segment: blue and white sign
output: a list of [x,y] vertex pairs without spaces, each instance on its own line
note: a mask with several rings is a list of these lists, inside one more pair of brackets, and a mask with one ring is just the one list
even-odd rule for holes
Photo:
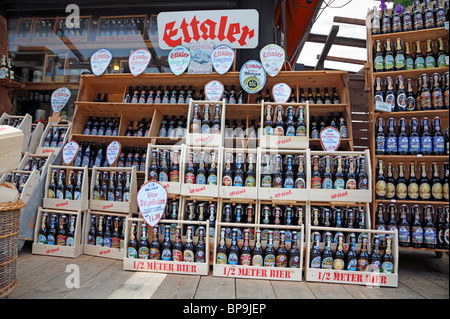
[[214,68],[217,73],[221,75],[227,73],[233,64],[235,56],[234,50],[229,47],[230,46],[224,45],[220,45],[215,48],[211,54],[211,61]]
[[93,75],[99,76],[103,74],[109,66],[111,62],[112,58],[112,55],[110,51],[106,49],[100,49],[97,51],[92,55],[90,60],[92,72],[95,74]]
[[261,63],[255,60],[250,60],[245,63],[242,67],[240,71],[240,84],[243,89],[248,93],[253,94],[258,92],[265,86],[266,80],[266,73]]

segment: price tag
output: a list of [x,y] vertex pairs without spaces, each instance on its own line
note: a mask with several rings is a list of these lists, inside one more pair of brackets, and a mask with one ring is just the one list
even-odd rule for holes
[[206,84],[204,88],[205,96],[207,101],[220,101],[224,92],[224,85],[220,82],[216,80],[212,80]]
[[377,100],[375,103],[375,109],[379,111],[386,112],[391,112],[392,110],[392,105],[390,103],[386,102],[382,102]]
[[178,75],[176,76],[180,75],[185,72],[189,65],[191,60],[191,55],[190,50],[185,47],[181,45],[174,47],[171,51],[168,56],[168,60],[169,66],[173,74]]
[[79,145],[77,142],[73,141],[72,141],[68,143],[63,147],[62,152],[63,161],[65,165],[70,165],[78,153],[79,149]]
[[283,48],[275,44],[270,44],[261,49],[260,54],[260,59],[264,68],[269,75],[273,77],[277,75],[281,70],[285,61],[285,52]]
[[337,150],[339,148],[341,140],[341,136],[339,131],[333,127],[325,127],[320,133],[320,137],[321,145],[324,151],[329,151],[333,152]]
[[444,24],[445,30],[449,30],[449,21],[446,21]]
[[109,66],[112,59],[112,55],[110,51],[106,49],[100,49],[97,51],[92,55],[90,60],[92,72],[95,74],[93,75],[99,76],[103,74]]
[[69,89],[65,87],[62,87],[53,92],[51,96],[51,106],[54,113],[59,113],[65,106],[69,100],[71,96],[71,93]]
[[291,87],[285,83],[279,83],[275,85],[274,85],[272,89],[272,95],[275,102],[279,103],[283,103],[287,102],[291,94]]
[[151,227],[156,226],[164,214],[168,196],[166,189],[162,185],[157,182],[150,181],[144,184],[140,189],[137,194],[137,203],[139,208],[140,214],[146,223]]
[[261,63],[255,60],[250,60],[243,65],[240,71],[240,82],[241,86],[246,92],[251,94],[259,92],[264,86],[266,82],[266,73]]
[[106,152],[106,156],[108,164],[111,166],[115,163],[119,156],[121,149],[121,144],[117,141],[112,141],[108,146]]
[[222,75],[229,71],[229,70],[233,64],[235,56],[235,51],[226,45],[220,45],[214,49],[211,54],[211,61],[213,66],[215,70],[218,74]]
[[142,48],[135,51],[129,56],[129,66],[131,73],[135,76],[137,76],[144,72],[150,62],[151,56],[150,52],[146,49]]

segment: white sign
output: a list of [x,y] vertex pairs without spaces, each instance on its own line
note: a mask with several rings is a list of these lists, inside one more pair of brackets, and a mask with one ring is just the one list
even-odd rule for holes
[[190,47],[191,59],[188,70],[188,74],[211,74],[212,72],[211,54],[214,49],[214,42],[200,42],[198,43],[192,43]]
[[229,47],[225,45],[220,45],[214,49],[211,55],[211,61],[214,68],[217,73],[221,75],[227,73],[233,64],[235,56],[235,54],[234,50]]
[[92,55],[90,60],[92,71],[94,75],[99,76],[103,74],[109,66],[112,59],[112,55],[110,51],[106,49],[100,49],[97,51]]
[[178,75],[176,76],[180,75],[185,72],[189,65],[191,60],[191,54],[189,50],[185,47],[181,45],[172,49],[168,56],[168,60],[169,66],[173,74]]
[[325,127],[320,133],[320,139],[322,147],[324,151],[329,151],[333,152],[337,150],[339,148],[341,140],[341,136],[339,131],[333,127]]
[[275,44],[270,44],[263,48],[260,52],[260,59],[264,68],[269,75],[273,77],[277,75],[281,70],[285,61],[285,54],[284,49],[279,46]]
[[259,14],[257,10],[251,9],[247,10],[210,10],[167,12],[163,12],[159,13],[157,18],[159,47],[163,50],[168,50],[179,45],[185,45],[189,46],[192,43],[202,41],[213,41],[215,45],[225,44],[234,49],[251,49],[256,48],[258,44],[259,22]]
[[151,56],[150,52],[146,49],[142,48],[135,51],[129,56],[129,68],[131,72],[134,76],[137,76],[144,72],[150,62]]
[[116,161],[119,156],[121,149],[121,144],[117,141],[112,141],[108,146],[106,151],[106,155],[107,161],[110,166]]
[[77,142],[73,141],[72,141],[68,143],[63,147],[62,152],[63,161],[65,165],[69,165],[73,160],[76,156],[79,150],[79,145]]
[[55,113],[59,113],[65,106],[69,100],[71,96],[71,93],[69,89],[65,87],[62,87],[53,92],[51,96],[51,103],[52,109]]
[[251,94],[256,93],[261,90],[264,86],[266,82],[266,73],[261,63],[255,60],[250,60],[243,65],[240,71],[240,82],[241,86],[246,92]]
[[382,102],[378,100],[376,100],[375,103],[375,109],[379,111],[386,112],[391,112],[392,110],[392,104],[387,102]]
[[279,103],[283,103],[287,102],[290,96],[292,91],[290,86],[285,83],[279,83],[275,85],[274,85],[272,89],[272,95],[275,102]]
[[205,96],[207,101],[220,101],[224,92],[224,85],[220,82],[216,80],[212,80],[206,84],[204,88]]
[[156,182],[151,181],[144,184],[138,192],[137,195],[137,202],[139,209],[141,215],[145,222],[151,227],[156,226],[164,214],[167,201],[167,190],[160,184]]

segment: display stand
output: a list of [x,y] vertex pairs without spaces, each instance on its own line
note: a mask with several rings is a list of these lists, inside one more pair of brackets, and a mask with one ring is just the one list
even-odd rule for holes
[[12,121],[17,120],[21,120],[21,122],[17,128],[21,130],[23,130],[22,131],[24,135],[22,147],[22,153],[23,153],[27,152],[29,143],[30,141],[31,132],[32,118],[30,114],[26,114],[25,116],[21,116],[9,115],[7,113],[3,113],[3,114],[0,118],[0,125],[5,125],[5,123],[8,123],[8,125],[11,125]]

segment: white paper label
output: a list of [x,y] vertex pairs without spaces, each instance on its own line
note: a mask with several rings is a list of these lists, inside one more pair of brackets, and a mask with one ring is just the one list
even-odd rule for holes
[[178,75],[176,76],[180,75],[185,72],[189,65],[191,60],[191,55],[190,50],[185,47],[181,45],[179,45],[172,49],[168,56],[168,60],[169,66],[173,74]]
[[68,143],[63,147],[62,152],[63,161],[65,165],[69,165],[73,160],[77,154],[79,150],[79,145],[77,142],[73,141],[72,141]]
[[339,148],[341,140],[341,136],[339,131],[333,127],[325,127],[320,133],[320,139],[322,147],[324,151],[329,151],[333,152],[337,150]]
[[227,73],[233,64],[235,56],[234,50],[229,47],[225,45],[220,45],[214,49],[211,55],[211,61],[214,68],[217,73],[221,75]]
[[65,106],[69,100],[71,96],[71,94],[70,90],[65,87],[62,87],[53,92],[51,96],[51,103],[52,109],[55,113],[59,113]]
[[220,82],[216,80],[212,80],[206,84],[204,88],[205,96],[207,101],[220,101],[224,92],[224,85]]
[[103,74],[109,66],[112,59],[112,55],[110,51],[106,49],[100,49],[97,51],[92,55],[90,60],[92,71],[94,75],[99,76]]
[[260,52],[260,59],[264,68],[269,75],[273,77],[277,75],[281,70],[285,61],[285,54],[284,49],[279,46],[275,44],[270,44],[263,48]]
[[212,72],[211,54],[214,49],[214,42],[199,42],[197,43],[193,43],[190,45],[191,59],[188,69],[188,74],[211,74]]
[[108,146],[106,152],[107,161],[110,166],[116,161],[120,153],[121,149],[121,144],[117,141],[112,141]]
[[390,103],[386,102],[382,102],[377,100],[375,103],[375,109],[379,111],[386,112],[391,112],[392,110],[392,105]]
[[142,48],[135,51],[129,56],[129,68],[131,73],[135,76],[137,76],[143,73],[147,67],[150,61],[151,57],[151,56],[150,52],[146,49]]
[[272,95],[275,102],[279,103],[283,103],[287,102],[290,96],[292,91],[290,86],[285,83],[279,83],[275,85],[274,85],[272,89]]
[[255,60],[250,60],[243,65],[240,71],[240,82],[241,86],[246,92],[251,94],[259,92],[264,86],[266,82],[266,73],[261,63]]
[[144,184],[140,189],[137,194],[137,202],[141,216],[148,225],[152,227],[156,226],[164,214],[167,201],[167,192],[165,188],[160,184],[156,182],[151,181]]

